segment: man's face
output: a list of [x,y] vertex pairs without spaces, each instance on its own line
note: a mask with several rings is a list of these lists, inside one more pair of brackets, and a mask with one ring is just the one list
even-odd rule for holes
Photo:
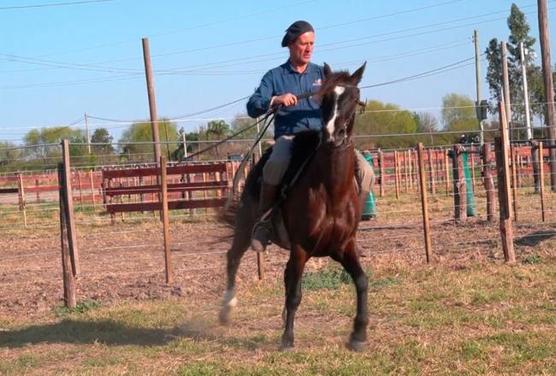
[[315,35],[314,32],[307,32],[300,35],[294,42],[289,45],[290,57],[294,64],[305,64],[309,63],[311,59],[314,46]]

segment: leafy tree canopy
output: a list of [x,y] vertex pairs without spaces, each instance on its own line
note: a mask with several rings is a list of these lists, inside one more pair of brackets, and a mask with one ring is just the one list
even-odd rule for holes
[[473,100],[467,96],[455,93],[451,93],[444,96],[442,100],[442,108],[441,112],[443,125],[445,130],[453,131],[458,130],[470,130],[479,128]]
[[[152,158],[153,150],[152,139],[152,132],[151,123],[147,121],[133,123],[128,129],[124,131],[120,139],[120,147],[123,154],[129,155],[138,154],[144,156],[142,159],[148,160]],[[172,153],[177,148],[178,138],[178,134],[176,124],[166,119],[158,120],[159,135],[160,141],[164,143],[161,145],[161,153],[168,154]],[[166,141],[175,142],[175,144],[164,144]]]

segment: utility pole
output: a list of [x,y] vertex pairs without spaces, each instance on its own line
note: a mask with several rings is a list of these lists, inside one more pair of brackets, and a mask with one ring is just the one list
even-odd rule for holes
[[530,119],[529,97],[528,93],[527,72],[526,70],[527,66],[524,49],[523,42],[520,42],[519,44],[522,73],[523,85],[524,102],[525,108],[525,116],[527,136],[527,140],[532,140],[533,138]]
[[507,49],[506,42],[501,41],[501,48],[502,72],[503,96],[503,101],[505,105],[505,110],[508,128],[509,140],[511,144],[512,139],[511,124],[511,120],[512,116],[511,111],[510,95],[509,80],[508,66],[507,57]]
[[142,38],[143,53],[147,87],[149,106],[150,117],[154,148],[154,159],[156,164],[159,165],[161,153],[160,150],[160,142],[157,115],[156,102],[154,86],[154,80],[152,76],[152,68],[150,56],[150,51],[148,38]]
[[87,145],[88,149],[88,153],[91,154],[91,150],[90,137],[88,125],[88,117],[86,113],[84,115],[85,128],[86,132]]
[[187,147],[187,143],[185,130],[183,130],[182,135],[182,139],[184,150],[184,159],[188,157]]
[[[523,85],[524,98],[525,112],[525,116],[527,136],[527,140],[533,145],[533,136],[530,119],[530,111],[528,90],[527,75],[527,61],[525,58],[525,52],[523,42],[520,42],[519,46],[520,50],[520,55],[522,71]],[[532,163],[535,192],[539,192],[540,190],[539,172],[538,157],[536,148],[531,147],[531,157]]]
[[476,79],[476,107],[477,118],[479,123],[480,133],[480,145],[484,145],[484,134],[483,123],[480,114],[481,89],[480,81],[480,69],[479,34],[477,30],[474,30],[473,38],[475,49],[475,57]]
[[[538,6],[538,19],[542,61],[542,67],[544,82],[545,95],[547,108],[546,109],[546,120],[547,130],[546,135],[549,145],[553,146],[555,143],[556,133],[555,124],[554,89],[552,77],[552,73],[550,49],[550,40],[548,22],[548,11],[547,0],[537,0]],[[551,188],[553,192],[556,191],[556,149],[550,148],[550,168]]]

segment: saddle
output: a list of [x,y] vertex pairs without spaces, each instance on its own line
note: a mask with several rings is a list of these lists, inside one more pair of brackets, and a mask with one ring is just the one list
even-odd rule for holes
[[[301,132],[296,135],[292,143],[292,150],[291,159],[283,178],[279,188],[279,194],[272,208],[266,217],[272,224],[272,231],[271,242],[283,248],[290,249],[290,244],[289,237],[285,227],[281,213],[281,205],[284,201],[307,165],[312,159],[320,143],[321,132],[315,131],[310,131]],[[248,176],[245,187],[244,194],[248,194],[250,198],[258,202],[263,181],[263,176],[262,171],[272,152],[272,147],[265,151],[252,171]]]

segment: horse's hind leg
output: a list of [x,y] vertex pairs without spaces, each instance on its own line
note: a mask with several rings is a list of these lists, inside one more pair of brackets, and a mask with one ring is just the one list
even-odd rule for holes
[[284,278],[286,293],[285,312],[286,310],[285,329],[282,338],[281,345],[281,349],[287,349],[293,347],[294,343],[294,322],[295,314],[301,301],[302,295],[301,284],[303,271],[308,258],[306,252],[299,246],[293,245],[285,271]]
[[362,268],[355,249],[355,243],[352,247],[351,244],[340,261],[345,270],[349,273],[353,280],[357,291],[357,313],[354,322],[353,333],[352,331],[348,345],[351,350],[361,351],[367,339],[368,313],[367,301],[368,283],[368,279]]
[[252,221],[249,218],[247,210],[243,210],[237,217],[237,221],[234,234],[233,242],[231,247],[227,252],[226,256],[227,260],[227,265],[226,269],[227,277],[226,289],[223,300],[221,310],[219,315],[219,319],[222,324],[227,324],[230,319],[230,313],[233,307],[237,304],[237,300],[235,296],[235,286],[236,276],[240,263],[242,257],[250,245],[251,233],[253,225]]

